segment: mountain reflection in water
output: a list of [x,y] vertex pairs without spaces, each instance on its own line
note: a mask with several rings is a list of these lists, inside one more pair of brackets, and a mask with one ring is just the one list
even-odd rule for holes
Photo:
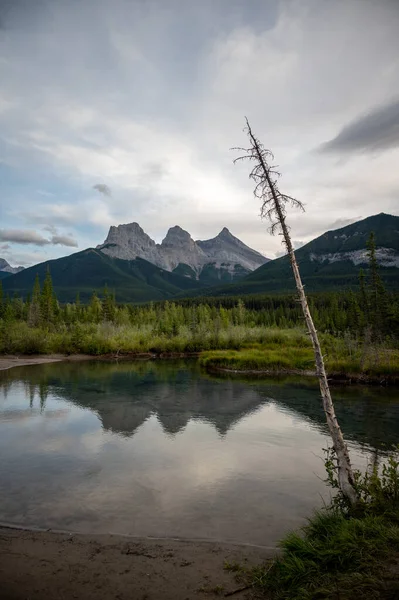
[[[196,361],[151,361],[119,362],[91,361],[40,365],[0,372],[0,450],[3,460],[0,464],[0,520],[23,524],[81,530],[130,532],[136,535],[165,535],[262,543],[276,541],[287,529],[300,525],[328,492],[323,483],[322,449],[329,441],[316,381],[303,379],[253,380],[210,376],[201,371]],[[397,389],[346,387],[333,389],[337,413],[345,436],[351,446],[355,464],[363,465],[399,442],[399,394]]]

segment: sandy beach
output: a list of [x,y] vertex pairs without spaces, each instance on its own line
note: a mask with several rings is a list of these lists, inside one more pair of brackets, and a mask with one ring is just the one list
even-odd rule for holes
[[253,589],[241,589],[244,585],[236,581],[235,574],[224,570],[225,562],[255,565],[270,558],[272,551],[265,548],[208,542],[129,538],[113,535],[86,535],[0,528],[0,596],[2,600],[72,600],[188,600],[194,598],[231,597],[241,599],[254,598]]

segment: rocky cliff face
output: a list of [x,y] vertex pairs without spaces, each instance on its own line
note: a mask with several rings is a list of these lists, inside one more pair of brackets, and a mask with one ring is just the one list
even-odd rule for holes
[[161,244],[156,244],[143,230],[136,222],[126,225],[112,226],[104,243],[96,247],[111,257],[128,260],[142,258],[168,271],[176,271],[187,276],[200,279],[232,281],[252,271],[268,261],[266,257],[247,246],[225,228],[215,238],[204,241],[194,241],[188,232],[177,226],[170,228]]
[[3,272],[13,274],[17,273],[23,270],[25,268],[21,266],[17,267],[11,267],[8,262],[4,259],[0,257],[0,271]]
[[215,260],[217,264],[229,263],[230,264],[238,264],[248,271],[253,271],[269,260],[261,254],[247,246],[237,238],[231,234],[229,230],[225,227],[216,237],[205,241],[197,241],[197,244],[208,257],[210,259]]

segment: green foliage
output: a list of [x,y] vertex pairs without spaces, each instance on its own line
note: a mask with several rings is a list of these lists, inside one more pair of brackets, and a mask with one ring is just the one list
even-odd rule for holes
[[359,501],[354,509],[343,494],[339,486],[337,472],[337,460],[333,448],[327,448],[325,452],[325,466],[327,474],[326,482],[337,491],[332,502],[333,506],[338,508],[342,514],[353,516],[373,515],[384,516],[389,515],[390,519],[399,525],[399,454],[393,450],[379,468],[377,461],[364,473],[358,470],[354,470],[355,486]]
[[[281,329],[269,328],[263,330],[263,335],[259,335],[257,344],[244,343],[243,348],[238,350],[215,350],[203,352],[199,360],[201,365],[209,370],[216,369],[224,369],[242,371],[278,372],[285,371],[314,371],[314,357],[309,338],[300,329]],[[386,342],[382,344],[371,344],[366,340],[348,333],[340,337],[333,336],[329,334],[321,334],[321,341],[326,353],[326,367],[329,375],[344,376],[352,375],[370,377],[399,376],[399,350],[391,347],[392,342]]]
[[[399,591],[399,580],[390,573],[390,559],[399,556],[399,464],[397,452],[392,452],[379,470],[375,466],[364,474],[356,472],[356,485],[361,498],[359,506],[355,509],[348,506],[339,491],[331,506],[314,515],[300,533],[290,533],[281,543],[282,554],[269,565],[256,568],[249,573],[252,583],[276,600],[298,600],[327,599],[354,600],[359,598],[372,600],[396,598]],[[337,483],[334,457],[328,452],[326,462],[328,483],[336,489]]]
[[359,274],[360,289],[359,294],[359,307],[365,317],[360,321],[369,328],[370,337],[375,340],[379,340],[390,331],[392,324],[392,318],[393,314],[390,309],[389,295],[382,281],[380,274],[380,268],[377,261],[376,252],[376,245],[374,232],[371,232],[367,242],[369,265],[368,274],[368,278],[367,282],[362,268]]
[[[240,369],[297,369],[301,370],[314,369],[309,341],[302,331],[303,323],[300,307],[294,296],[259,296],[185,299],[178,302],[167,301],[142,305],[117,304],[114,293],[105,285],[101,294],[92,292],[88,303],[82,303],[79,294],[75,302],[60,305],[54,291],[52,274],[47,269],[41,286],[40,277],[36,275],[31,296],[24,299],[17,294],[11,298],[6,294],[0,303],[0,323],[8,325],[0,328],[0,352],[28,353],[37,347],[37,352],[83,352],[96,355],[104,353],[157,352],[196,352],[218,350],[244,350],[240,352],[203,357],[204,363]],[[366,317],[357,294],[350,292],[346,294],[326,294],[310,295],[309,300],[318,330],[323,333],[323,345],[327,354],[326,361],[329,372],[389,375],[399,372],[398,338],[399,326],[399,298],[393,294],[388,295],[390,312],[386,314],[384,326],[387,333],[375,341],[370,329],[364,326]],[[25,326],[26,336],[19,335]],[[34,336],[42,338],[34,342]]]

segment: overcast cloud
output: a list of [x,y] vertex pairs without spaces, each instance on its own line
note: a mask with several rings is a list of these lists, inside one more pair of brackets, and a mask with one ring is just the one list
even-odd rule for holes
[[[52,245],[59,245],[73,247],[77,247],[78,245],[76,241],[71,236],[61,235],[54,235],[49,239],[46,238],[39,233],[33,230],[2,229],[0,229],[0,242],[8,242],[16,244],[39,246]],[[10,246],[8,243],[7,245],[1,246],[2,249],[9,250]]]
[[[271,237],[259,217],[259,204],[253,199],[247,164],[233,165],[231,146],[245,145],[244,118],[247,114],[256,135],[273,150],[283,175],[280,188],[305,203],[306,214],[289,214],[294,238],[304,243],[340,223],[383,211],[398,214],[398,177],[399,3],[391,0],[217,0],[189,1],[175,0],[82,0],[76,3],[63,0],[0,0],[0,225],[3,231],[31,231],[31,241],[6,240],[11,246],[3,256],[12,264],[26,264],[64,255],[68,248],[94,246],[104,240],[110,225],[136,221],[158,242],[164,237],[168,227],[179,224],[197,239],[209,239],[226,226],[247,244],[271,257],[282,250],[280,236]],[[48,231],[53,237],[44,236],[35,230]]]
[[387,105],[378,107],[365,116],[361,117],[344,127],[335,138],[330,141],[323,147],[325,151],[342,152],[367,151],[379,151],[399,147],[399,100],[397,99]]

